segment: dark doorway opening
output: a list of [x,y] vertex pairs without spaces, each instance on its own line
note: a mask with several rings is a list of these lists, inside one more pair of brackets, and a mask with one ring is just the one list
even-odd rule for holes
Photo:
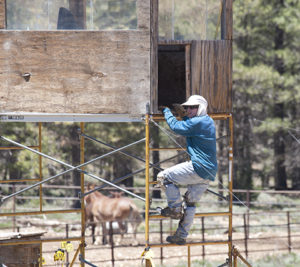
[[158,106],[167,106],[171,108],[173,103],[183,103],[186,99],[186,52],[185,45],[159,45],[158,48]]

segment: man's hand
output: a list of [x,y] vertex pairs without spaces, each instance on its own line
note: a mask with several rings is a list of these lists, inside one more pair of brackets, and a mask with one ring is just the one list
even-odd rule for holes
[[176,104],[173,104],[173,106],[177,114],[182,118],[187,115],[186,111],[182,105],[178,104],[174,103]]
[[159,105],[158,110],[162,113],[165,108],[169,108],[166,106],[160,106]]

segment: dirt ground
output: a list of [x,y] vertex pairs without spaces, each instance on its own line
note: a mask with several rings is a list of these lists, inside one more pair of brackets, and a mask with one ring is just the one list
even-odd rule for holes
[[[103,267],[143,266],[141,255],[144,250],[145,244],[145,234],[140,230],[135,240],[131,233],[126,234],[121,244],[117,244],[120,238],[119,234],[114,236],[114,249],[109,245],[96,245],[92,244],[91,233],[90,229],[86,230],[86,238],[85,259],[96,266]],[[156,267],[162,266],[175,266],[181,263],[181,266],[188,266],[188,253],[190,253],[191,261],[202,261],[203,259],[221,264],[226,262],[228,251],[228,245],[206,245],[205,247],[199,245],[195,246],[190,246],[190,252],[187,246],[182,246],[158,248],[151,248],[154,255],[154,262]],[[248,257],[249,262],[253,264],[255,260],[264,256],[281,253],[289,253],[287,233],[283,231],[275,233],[273,230],[266,232],[250,232],[250,239],[245,243],[243,232],[233,232],[234,245],[241,253],[243,257],[246,257],[245,249],[249,250]],[[55,251],[61,248],[61,241],[54,242],[44,242],[42,248],[42,254],[45,260],[44,266],[62,266],[66,267],[66,261],[62,262],[54,261],[54,257]],[[22,227],[22,231],[32,232],[47,231],[43,238],[61,240],[67,236],[63,226],[59,227],[39,227],[29,226],[27,227]],[[79,245],[79,241],[72,241],[73,251],[68,254],[68,262],[70,263],[74,260],[73,266],[80,266],[78,254],[75,258],[75,253]],[[165,233],[161,236],[159,232],[155,232],[149,234],[150,244],[161,244],[161,239],[166,245],[165,239],[169,233]],[[291,251],[300,253],[300,232],[293,232],[291,242]],[[214,233],[209,233],[205,235],[206,241],[225,241],[228,237],[224,231],[218,234]],[[192,233],[188,238],[188,242],[202,242],[202,237],[201,230],[196,233]],[[80,237],[80,226],[79,225],[68,232],[69,237]],[[114,263],[112,261],[113,257]]]
[[[93,245],[91,238],[86,238],[85,259],[94,265],[106,267],[111,266],[119,267],[128,266],[141,266],[142,260],[141,255],[144,250],[144,246],[145,238],[143,234],[139,234],[137,238],[139,245],[131,245],[134,241],[131,235],[127,235],[123,241],[121,246],[117,244],[112,251],[111,245]],[[181,262],[187,262],[188,248],[184,245],[179,247],[152,248],[151,250],[154,254],[154,261],[156,266],[160,266],[162,263],[169,266],[173,266]],[[43,245],[43,254],[46,261],[46,266],[52,266],[54,252],[60,244],[47,243]],[[192,256],[192,260],[197,259],[202,260],[202,246],[191,246],[190,252]],[[222,245],[217,248],[211,249],[205,248],[205,253],[227,253],[227,245]],[[158,234],[150,235],[150,243],[157,244],[160,237]],[[226,254],[217,257],[222,261],[226,261]],[[74,256],[74,252],[69,254],[69,262],[71,262]],[[80,266],[77,258],[73,266]],[[114,266],[111,261],[112,256],[115,259]],[[193,240],[198,241],[196,236],[192,236]],[[78,246],[74,241],[74,243],[75,250]],[[122,247],[126,245],[128,247]],[[164,236],[165,241],[166,236]]]
[[[141,266],[142,262],[141,255],[144,249],[145,236],[141,232],[134,241],[132,234],[127,234],[121,245],[116,245],[112,251],[111,245],[93,245],[90,237],[86,237],[85,259],[89,262],[97,266],[106,267]],[[260,238],[260,239],[248,241],[247,246],[248,251],[256,251],[255,254],[250,252],[248,259],[250,263],[254,263],[256,258],[260,258],[268,254],[269,255],[281,253],[288,253],[288,241],[286,237],[278,238],[274,238],[272,233],[253,233],[251,238]],[[176,247],[152,248],[154,255],[154,260],[155,266],[175,266],[180,263],[184,266],[188,266],[188,246],[178,246]],[[204,259],[225,264],[227,256],[228,250],[227,245],[208,245],[204,247],[199,245],[190,247],[191,261],[197,260],[200,261]],[[55,266],[53,259],[54,252],[60,244],[47,243],[43,245],[43,253],[46,263],[44,266]],[[244,233],[234,233],[233,239],[238,241],[234,241],[234,245],[239,249],[243,257],[246,257],[245,252]],[[298,236],[292,239],[292,252],[300,251],[300,232]],[[160,239],[160,234],[150,234],[150,244],[158,244]],[[192,234],[187,241],[194,242],[199,242],[203,239],[201,235]],[[210,241],[226,240],[226,234],[218,236],[214,235]],[[74,259],[74,250],[69,256],[69,263]],[[73,266],[80,266],[79,261],[77,256]],[[76,251],[79,243],[73,242]],[[114,264],[111,262],[112,257],[115,259]],[[131,245],[137,241],[139,245]],[[164,241],[167,235],[163,235]]]

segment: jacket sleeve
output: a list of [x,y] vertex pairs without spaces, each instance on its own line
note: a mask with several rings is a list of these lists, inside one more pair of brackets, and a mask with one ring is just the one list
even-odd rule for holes
[[193,122],[192,124],[192,120],[187,117],[184,117],[182,121],[178,121],[174,115],[172,113],[169,108],[166,108],[163,110],[165,119],[170,128],[176,133],[187,137],[190,136],[194,135],[194,130],[195,128]]

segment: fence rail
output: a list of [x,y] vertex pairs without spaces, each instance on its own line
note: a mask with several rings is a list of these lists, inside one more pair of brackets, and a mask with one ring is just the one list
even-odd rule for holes
[[[277,242],[276,250],[291,252],[300,250],[300,211],[272,211],[268,212],[264,211],[262,212],[234,213],[233,227],[234,231],[233,238],[233,243],[239,245],[239,251],[245,254],[247,258],[251,258],[251,255],[264,252],[273,252],[275,243]],[[129,259],[120,257],[117,252],[123,249],[137,247],[142,251],[145,244],[141,242],[137,246],[127,245],[116,245],[114,241],[118,236],[110,227],[110,239],[112,241],[110,246],[101,246],[89,245],[86,249],[86,254],[97,249],[106,250],[110,250],[110,259],[98,260],[92,263],[97,264],[111,262],[113,267],[116,262],[129,261],[140,261],[140,257],[133,258]],[[224,226],[220,226],[214,222],[208,221],[202,217],[195,222],[196,227],[192,230],[191,234],[197,233],[197,242],[205,242],[215,240],[214,234],[208,234],[211,232],[218,232],[222,233],[228,229]],[[150,235],[156,235],[156,243],[164,243],[163,236],[172,232],[175,224],[172,220],[167,219],[156,219],[151,221],[155,224],[157,229],[154,231],[150,229]],[[229,251],[225,249],[216,253],[205,246],[202,246],[202,252],[191,255],[192,259],[201,257],[203,260],[212,256],[223,254],[225,258]],[[277,217],[278,220],[271,223],[259,223],[253,218],[262,216],[270,217]],[[167,249],[161,248],[159,254],[155,259],[161,262],[166,261],[169,257]],[[71,224],[61,224],[55,227],[65,228],[64,236],[70,236],[72,227],[76,227],[76,223]],[[143,240],[144,232],[139,232],[140,240]],[[261,229],[262,236],[256,236],[258,229]],[[18,225],[18,231],[21,231],[25,226]],[[54,252],[45,250],[43,254],[52,253]],[[131,234],[127,233],[126,238],[131,239]],[[0,228],[0,231],[9,229],[7,228]],[[274,229],[278,230],[278,234],[272,230]],[[226,241],[226,235],[224,235],[224,240],[219,241]],[[172,258],[181,257],[172,255]],[[44,266],[56,266],[48,264]],[[85,237],[90,238],[90,234]]]
[[[259,190],[237,189],[233,189],[233,194],[239,193],[241,194],[245,194],[245,201],[240,201],[234,199],[233,204],[238,205],[244,205],[248,207],[259,205],[259,206],[264,205],[294,206],[300,206],[300,203],[282,201],[280,202],[274,202],[266,201],[268,202],[251,201],[251,194],[261,193],[279,195],[277,194],[284,195],[295,196],[300,195],[300,190],[281,190],[277,191],[273,190]],[[61,189],[78,191],[81,190],[81,186],[57,185],[50,185],[44,184],[43,187],[45,189]],[[55,197],[48,195],[46,191],[43,198],[49,200],[71,200],[75,201],[79,199],[76,195],[66,197],[64,196],[59,197]],[[14,192],[22,189],[28,186],[19,184],[2,184],[0,188],[10,188]],[[145,194],[145,187],[126,187],[126,190],[136,193],[140,193]],[[36,190],[36,195],[30,196],[15,196],[16,199],[38,199],[38,189],[34,189]],[[221,194],[229,192],[225,189],[218,189],[214,188]],[[109,191],[116,189],[112,187],[106,187],[100,190]],[[208,203],[219,203],[225,201],[217,197],[218,201],[212,202],[211,201]],[[150,191],[161,190],[154,188],[150,188]],[[153,201],[159,201],[162,199],[157,199],[153,198]]]
[[[291,252],[300,250],[300,209],[284,211],[280,210],[260,211],[233,213],[233,243],[239,245],[239,251],[245,254],[247,258],[251,258],[252,255],[264,252],[283,251]],[[92,262],[100,265],[106,262],[111,262],[111,266],[115,266],[116,262],[128,261],[133,262],[139,262],[141,257],[131,258],[123,258],[117,255],[122,253],[116,253],[120,250],[136,247],[142,251],[144,247],[144,232],[137,234],[141,237],[138,245],[134,246],[117,245],[113,242],[109,247],[91,245],[86,248],[87,253],[94,251],[99,248],[110,251],[110,258]],[[281,201],[281,203],[277,202],[265,202],[251,201],[251,194],[256,193],[277,194],[293,196],[300,195],[300,191],[282,191],[260,190],[239,190],[235,189],[234,193],[246,194],[244,203],[247,207],[277,205],[281,207],[296,207],[300,205],[294,202]],[[228,225],[218,223],[202,217],[198,218],[192,233],[197,233],[197,242],[206,242],[215,236],[210,234],[210,232],[214,232],[222,233],[228,229]],[[150,235],[156,235],[156,243],[164,243],[164,235],[172,232],[173,227],[178,222],[156,219],[156,231],[150,229]],[[200,258],[205,259],[217,255],[224,255],[225,258],[228,253],[228,249],[216,252],[207,246],[202,246],[202,251],[200,250],[195,254],[191,254],[191,259]],[[24,227],[13,215],[13,227],[8,228],[0,227],[0,231],[5,231],[13,228],[13,231],[21,231]],[[46,189],[56,189],[79,190],[81,187],[74,186],[50,185],[42,185]],[[160,248],[159,255],[154,258],[162,263],[170,257],[167,252],[167,248]],[[46,200],[57,200],[72,201],[79,199],[75,197],[52,197],[45,194],[43,198]],[[64,232],[65,236],[70,236],[71,231],[71,225],[66,223],[54,227],[65,228]],[[15,191],[26,186],[21,184],[13,185],[1,184],[3,190],[7,187]],[[38,196],[18,196],[13,198],[13,202],[19,199],[36,199]],[[136,193],[144,193],[144,187],[127,188],[127,190],[131,190]],[[0,217],[0,225],[12,220],[7,217]],[[115,240],[118,236],[110,230],[111,240]],[[221,203],[225,201],[218,201],[202,201],[206,203]],[[42,254],[53,254],[53,251],[45,250]],[[182,258],[182,255],[172,255],[172,258]],[[263,217],[267,217],[269,221],[261,222]],[[72,227],[81,227],[74,222]],[[258,231],[263,234],[260,236],[255,235]],[[224,241],[227,241],[228,236],[224,235]],[[153,201],[161,201],[161,199],[153,199]],[[131,234],[127,234],[127,238],[131,238]],[[56,266],[48,263],[46,266]],[[106,190],[110,190],[114,188],[106,188]],[[255,219],[260,216],[260,220]],[[276,248],[274,250],[274,244],[276,244]]]

